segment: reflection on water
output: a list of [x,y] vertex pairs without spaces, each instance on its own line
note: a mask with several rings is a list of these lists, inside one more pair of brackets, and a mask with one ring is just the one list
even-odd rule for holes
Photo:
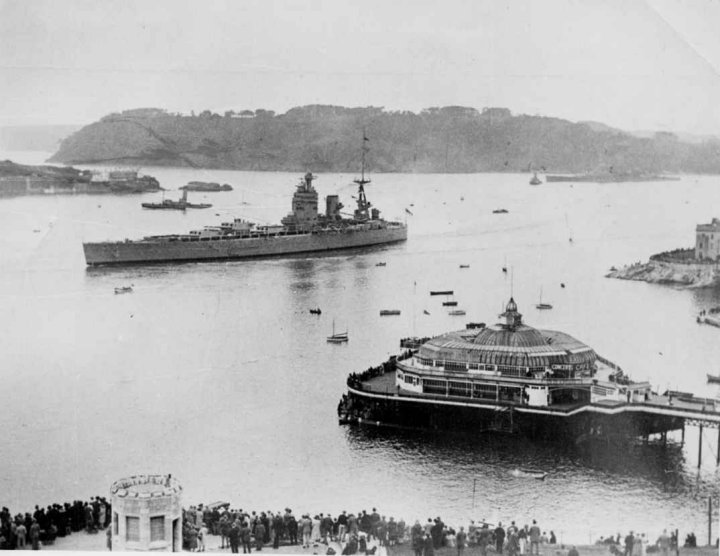
[[[717,435],[705,431],[703,464],[697,469],[697,430],[688,426],[685,446],[636,443],[621,452],[609,447],[548,446],[513,437],[454,435],[337,426],[335,410],[348,373],[374,366],[399,350],[400,337],[436,335],[473,321],[492,322],[513,290],[525,321],[536,327],[565,331],[590,345],[638,380],[649,380],[656,388],[706,392],[705,373],[718,371],[720,330],[694,323],[698,310],[720,304],[719,289],[691,290],[604,279],[607,269],[680,245],[692,245],[695,224],[709,219],[707,206],[720,206],[720,190],[710,177],[677,182],[528,187],[526,175],[404,175],[376,176],[367,196],[391,218],[413,202],[408,242],[383,248],[278,259],[85,269],[81,241],[184,232],[221,221],[210,214],[157,214],[139,209],[146,196],[0,199],[0,350],[3,354],[0,429],[7,432],[0,456],[2,504],[17,509],[100,494],[118,477],[146,472],[171,473],[182,481],[188,503],[225,499],[242,507],[332,512],[377,507],[385,514],[409,519],[440,515],[449,523],[482,518],[526,522],[534,517],[566,539],[578,541],[632,528],[654,535],[667,525],[699,533],[706,524],[707,496],[720,494],[714,459]],[[218,213],[275,223],[287,212],[297,175],[280,173],[219,172],[144,168],[170,188],[198,179],[238,185],[237,191],[212,195]],[[453,289],[466,318],[451,317],[429,290]],[[316,182],[322,196],[331,193],[352,176],[328,175]],[[333,324],[351,334],[347,345],[327,344]],[[516,468],[548,471],[545,481],[511,474]],[[534,310],[541,288],[553,311]],[[380,309],[401,309],[400,317],[379,318]],[[131,284],[134,293],[115,296],[114,287]],[[496,207],[507,207],[509,214],[492,215]],[[252,207],[239,205],[244,191]],[[319,317],[307,310],[320,306]]]

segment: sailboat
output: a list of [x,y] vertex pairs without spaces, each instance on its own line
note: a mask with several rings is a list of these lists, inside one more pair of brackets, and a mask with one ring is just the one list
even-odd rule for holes
[[540,303],[536,304],[536,308],[540,310],[548,310],[553,308],[552,304],[544,303],[542,301],[542,287],[540,291],[540,297],[539,302]]
[[335,331],[335,322],[333,319],[333,331],[332,335],[327,337],[327,342],[334,343],[343,343],[349,340],[347,329],[345,332],[337,333]]
[[542,181],[538,178],[537,173],[538,172],[534,172],[534,174],[530,181],[529,180],[530,185],[538,185],[542,184]]

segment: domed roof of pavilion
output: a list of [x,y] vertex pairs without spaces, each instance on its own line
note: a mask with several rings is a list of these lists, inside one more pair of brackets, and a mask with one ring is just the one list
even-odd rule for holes
[[421,346],[418,352],[418,357],[429,359],[495,365],[530,367],[548,367],[552,365],[571,365],[592,364],[598,357],[592,348],[563,332],[536,329],[523,323],[515,301],[511,298],[504,313],[500,315],[505,321],[495,325],[480,329],[472,329],[449,332],[431,339]]

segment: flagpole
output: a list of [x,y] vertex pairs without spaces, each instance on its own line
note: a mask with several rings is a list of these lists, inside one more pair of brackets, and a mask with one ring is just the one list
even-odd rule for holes
[[476,478],[474,478],[473,481],[473,485],[472,504],[472,511],[474,512],[475,507],[475,503],[476,483]]

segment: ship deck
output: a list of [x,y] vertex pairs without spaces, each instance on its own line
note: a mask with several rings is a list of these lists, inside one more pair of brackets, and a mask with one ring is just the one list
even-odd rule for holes
[[591,412],[603,414],[615,414],[628,412],[681,418],[690,422],[712,427],[720,427],[720,399],[650,394],[648,400],[628,402],[607,400],[591,403],[558,404],[548,407],[535,407],[517,404],[512,402],[470,398],[450,395],[420,394],[397,388],[395,381],[395,370],[366,380],[361,383],[362,388],[348,388],[354,394],[367,397],[412,401],[469,407],[493,409],[501,407],[513,407],[515,411],[523,413],[536,413],[569,417],[584,412]]

